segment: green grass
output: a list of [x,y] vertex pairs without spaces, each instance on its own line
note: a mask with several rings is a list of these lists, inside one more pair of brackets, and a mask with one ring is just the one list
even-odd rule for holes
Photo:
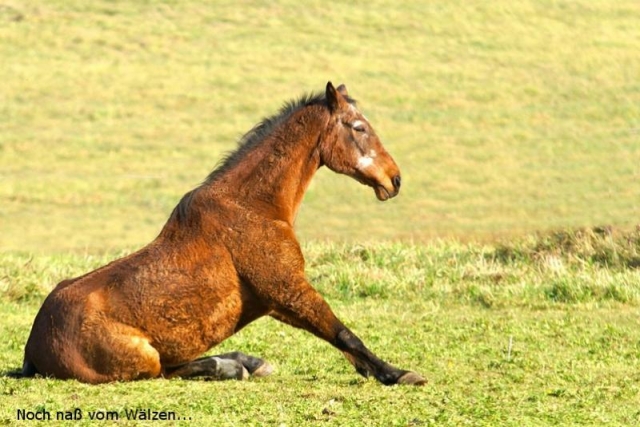
[[156,235],[181,196],[202,181],[245,131],[293,97],[323,88],[327,81],[346,84],[403,170],[403,189],[400,197],[381,205],[368,188],[321,169],[308,191],[296,225],[308,260],[308,275],[343,320],[379,355],[397,365],[423,373],[430,381],[426,388],[386,387],[358,377],[337,351],[307,334],[267,319],[256,322],[214,351],[240,350],[266,357],[278,368],[272,377],[244,382],[152,381],[97,386],[43,379],[16,380],[0,375],[0,424],[16,423],[16,410],[83,411],[83,419],[67,425],[93,425],[88,412],[144,408],[177,412],[183,425],[455,425],[640,425],[640,323],[640,231],[640,178],[640,10],[636,0],[514,1],[337,1],[213,2],[7,0],[0,5],[0,318],[0,373],[18,369],[30,325],[44,297],[59,280],[85,272],[144,245]]
[[[176,412],[185,425],[309,425],[321,422],[330,425],[603,425],[633,425],[640,422],[638,403],[640,396],[640,321],[637,314],[640,303],[640,231],[621,234],[607,230],[582,230],[535,236],[489,245],[436,242],[420,245],[393,243],[361,245],[307,244],[308,275],[339,315],[374,351],[391,363],[423,373],[429,380],[427,387],[387,387],[359,377],[337,351],[310,335],[266,318],[258,321],[211,352],[241,350],[267,358],[278,368],[271,377],[245,382],[216,382],[161,380],[92,386],[70,381],[0,378],[0,422],[15,422],[18,409],[55,411],[83,410],[83,422],[70,421],[68,425],[96,423],[87,419],[89,411],[117,411],[124,425],[125,410],[138,408]],[[121,253],[97,255],[6,256],[0,263],[3,323],[0,327],[0,371],[7,372],[20,367],[23,346],[40,301],[57,281],[103,264]]]
[[[516,309],[488,310],[463,306],[439,307],[411,302],[384,306],[377,301],[335,306],[342,316],[356,329],[375,351],[397,364],[420,370],[431,382],[425,387],[387,387],[359,378],[337,352],[313,338],[271,321],[260,321],[224,345],[222,350],[242,348],[268,357],[277,367],[276,373],[266,379],[224,383],[175,380],[161,380],[93,386],[78,383],[39,379],[31,380],[0,379],[3,398],[0,404],[0,420],[7,424],[16,420],[16,408],[32,410],[43,407],[53,413],[81,408],[85,415],[84,423],[71,422],[67,425],[94,425],[87,418],[89,410],[118,411],[134,408],[174,411],[181,417],[191,417],[184,425],[314,425],[322,421],[329,425],[379,426],[436,425],[634,425],[639,422],[638,325],[637,310],[606,309],[595,312],[592,308],[577,307],[548,310],[542,312]],[[15,367],[19,351],[15,348],[9,367]],[[3,365],[7,366],[7,344],[3,343]],[[27,325],[23,324],[17,329],[26,334]],[[508,351],[510,338],[513,342],[510,357]]]
[[297,224],[304,240],[360,241],[377,239],[415,241],[451,236],[468,241],[549,229],[610,224],[629,228],[637,223],[640,212],[639,68],[640,15],[636,1],[501,1],[485,4],[462,1],[437,1],[424,5],[406,1],[325,2],[229,2],[38,1],[5,3],[0,9],[0,81],[0,250],[55,251],[101,251],[141,245],[154,237],[181,196],[204,179],[225,152],[233,148],[240,135],[287,100],[324,87],[327,80],[346,83],[400,165],[405,183],[400,197],[386,204],[377,203],[371,190],[323,169],[311,185]]

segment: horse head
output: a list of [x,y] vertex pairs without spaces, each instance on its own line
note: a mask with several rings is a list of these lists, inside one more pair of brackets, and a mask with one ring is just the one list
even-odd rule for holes
[[328,81],[326,88],[326,98],[330,114],[328,125],[325,133],[320,143],[320,154],[322,163],[335,172],[347,175],[366,185],[373,188],[378,199],[384,201],[397,195],[401,185],[401,178],[398,166],[383,146],[370,123],[366,118],[357,108],[354,101],[349,97],[345,85],[340,85],[337,89]]

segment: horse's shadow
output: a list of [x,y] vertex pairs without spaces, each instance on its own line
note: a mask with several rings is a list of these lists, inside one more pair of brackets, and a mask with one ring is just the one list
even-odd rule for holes
[[12,370],[0,370],[0,378],[1,378],[22,379],[26,377],[23,374],[22,369],[14,369]]

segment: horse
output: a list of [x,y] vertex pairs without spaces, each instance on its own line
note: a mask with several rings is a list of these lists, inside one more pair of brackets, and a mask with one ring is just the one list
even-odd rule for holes
[[425,385],[425,379],[414,371],[398,369],[374,355],[357,336],[338,319],[322,296],[305,278],[305,260],[294,231],[294,222],[305,192],[315,172],[323,165],[373,188],[378,200],[384,201],[396,196],[402,183],[398,166],[382,145],[371,124],[359,110],[343,84],[335,88],[329,81],[324,92],[310,94],[285,104],[277,114],[262,121],[241,138],[238,148],[226,157],[200,185],[182,197],[157,237],[147,246],[84,275],[60,282],[47,296],[35,318],[25,349],[21,376],[32,377],[38,375],[93,384],[156,378],[204,378],[220,380],[267,376],[273,372],[273,366],[265,360],[239,352],[201,357],[204,353],[260,317],[269,316],[287,324],[308,331],[341,351],[359,374],[373,377],[383,384]]

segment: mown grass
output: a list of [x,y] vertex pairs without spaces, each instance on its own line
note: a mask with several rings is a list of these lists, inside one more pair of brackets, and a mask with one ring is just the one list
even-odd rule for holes
[[389,203],[377,204],[371,191],[323,169],[311,185],[297,226],[303,239],[358,241],[377,239],[416,241],[452,235],[464,240],[543,230],[607,224],[632,227],[639,217],[640,141],[640,89],[638,85],[640,24],[637,1],[501,1],[484,4],[458,1],[413,2],[380,0],[351,3],[328,1],[227,2],[33,1],[8,1],[0,7],[0,81],[0,232],[0,249],[50,252],[54,250],[101,251],[136,246],[153,238],[180,197],[201,181],[242,134],[289,99],[323,88],[327,80],[346,83],[398,162],[405,178],[401,196]]
[[[15,422],[17,409],[64,411],[80,408],[86,418],[68,424],[96,424],[87,418],[89,411],[117,411],[123,425],[134,425],[123,418],[125,409],[137,408],[172,411],[185,418],[181,425],[365,425],[601,425],[631,425],[639,423],[640,373],[640,270],[637,264],[640,247],[640,234],[585,229],[579,231],[539,235],[492,245],[466,244],[444,241],[421,245],[387,243],[362,245],[306,244],[308,275],[339,315],[374,351],[394,364],[422,372],[430,381],[426,388],[386,387],[359,377],[337,351],[308,334],[264,318],[223,343],[213,353],[239,349],[269,358],[277,367],[276,373],[268,378],[246,382],[155,381],[97,386],[53,380],[0,378],[3,397],[0,412],[3,423]],[[118,254],[3,257],[0,268],[3,301],[0,368],[5,373],[20,367],[23,346],[39,303],[56,281],[103,264]]]

